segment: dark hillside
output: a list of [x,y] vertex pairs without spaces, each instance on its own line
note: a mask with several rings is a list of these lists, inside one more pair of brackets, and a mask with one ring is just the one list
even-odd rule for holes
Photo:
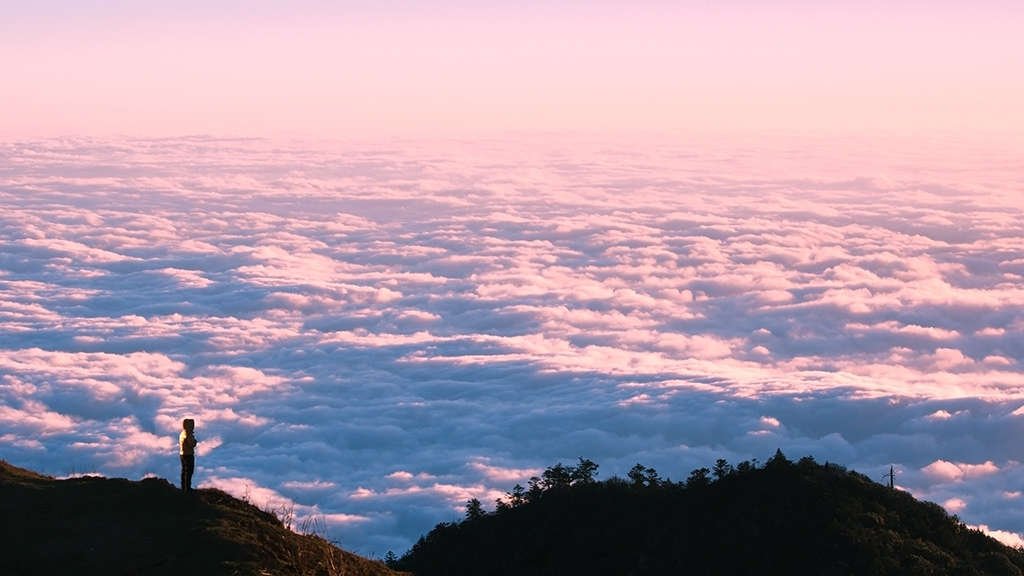
[[1020,575],[1024,569],[1024,554],[963,525],[936,504],[916,501],[912,496],[831,464],[819,465],[808,457],[795,464],[778,453],[763,466],[746,462],[734,467],[721,460],[714,470],[696,470],[684,484],[659,479],[654,471],[638,465],[627,480],[594,481],[591,474],[574,474],[575,468],[558,465],[532,481],[529,492],[518,486],[494,513],[483,512],[473,501],[463,522],[439,524],[394,565],[422,576],[505,575],[734,575],[757,574],[790,575],[910,575],[915,574]]
[[57,480],[0,462],[0,575],[46,574],[163,575],[197,575],[238,574],[382,576],[396,574],[379,562],[368,560],[339,549],[316,535],[301,535],[287,529],[277,517],[216,489],[201,489],[185,495],[164,479],[127,480],[90,477]]

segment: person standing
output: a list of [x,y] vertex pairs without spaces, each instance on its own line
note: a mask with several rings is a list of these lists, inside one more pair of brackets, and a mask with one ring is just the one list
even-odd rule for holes
[[180,434],[179,439],[181,467],[181,490],[184,492],[190,492],[192,478],[195,466],[195,448],[197,441],[194,435],[194,428],[195,424],[193,419],[188,418],[183,420],[182,425],[183,430]]

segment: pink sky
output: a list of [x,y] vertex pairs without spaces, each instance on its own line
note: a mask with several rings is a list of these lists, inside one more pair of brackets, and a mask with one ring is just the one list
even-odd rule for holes
[[1020,132],[1024,127],[1024,4],[1017,2],[866,2],[636,2],[482,3],[344,2],[148,2],[16,2],[0,1],[0,138],[61,134],[134,135],[233,134],[333,137],[466,135],[510,131],[657,131],[782,128],[835,131],[884,129],[904,132],[974,129]]

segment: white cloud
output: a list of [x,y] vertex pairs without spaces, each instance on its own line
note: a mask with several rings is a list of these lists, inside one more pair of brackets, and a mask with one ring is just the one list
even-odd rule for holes
[[678,480],[719,458],[765,460],[779,447],[793,459],[807,454],[848,465],[880,479],[892,463],[901,468],[900,485],[936,502],[961,502],[965,520],[1015,534],[1024,530],[1016,480],[1022,402],[1024,218],[1019,200],[1020,143],[790,140],[783,146],[734,141],[614,141],[310,143],[192,139],[150,141],[44,140],[0,146],[0,422],[9,461],[58,475],[93,469],[109,475],[176,477],[175,439],[182,417],[195,416],[200,444],[197,480],[243,491],[328,519],[342,543],[366,553],[401,552],[434,524],[458,516],[468,497],[488,503],[544,467],[586,456],[600,464],[602,477],[625,474],[638,461]]
[[967,508],[967,503],[963,499],[959,498],[953,498],[943,502],[943,506],[948,512],[955,513],[959,513]]
[[1021,534],[1002,530],[994,530],[983,524],[978,526],[969,526],[972,528],[977,529],[1007,546],[1018,548],[1024,547],[1024,539]]
[[998,468],[991,462],[986,462],[982,464],[972,464],[954,463],[943,460],[938,460],[921,469],[925,474],[938,481],[949,482],[956,481],[993,473],[998,472]]

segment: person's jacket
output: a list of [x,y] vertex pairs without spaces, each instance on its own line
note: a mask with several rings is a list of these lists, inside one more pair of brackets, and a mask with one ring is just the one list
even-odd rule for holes
[[194,450],[197,443],[195,436],[187,431],[183,430],[180,434],[179,440],[180,448],[180,455],[194,455]]

